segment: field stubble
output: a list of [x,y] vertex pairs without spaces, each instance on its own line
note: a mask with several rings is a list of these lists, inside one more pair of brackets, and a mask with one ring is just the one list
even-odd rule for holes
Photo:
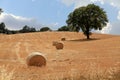
[[[120,80],[120,36],[107,35],[97,34],[93,34],[91,37],[95,39],[89,41],[83,40],[85,39],[83,35],[84,34],[79,33],[69,32],[44,32],[42,33],[30,33],[26,34],[8,35],[0,35],[1,39],[0,40],[0,70],[1,68],[0,76],[0,80]],[[40,67],[30,67],[26,65],[26,59],[28,54],[34,52],[39,52],[43,53],[46,57],[47,61],[47,63],[46,67],[38,68]],[[64,42],[63,40],[64,46],[63,50],[56,50],[56,49],[52,44],[53,41],[60,41],[63,36],[67,39]],[[8,77],[5,78],[6,74]]]

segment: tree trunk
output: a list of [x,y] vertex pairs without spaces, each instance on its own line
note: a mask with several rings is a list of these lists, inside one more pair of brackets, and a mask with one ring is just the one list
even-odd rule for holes
[[90,39],[89,34],[88,32],[87,37],[87,39]]
[[86,28],[86,33],[87,39],[90,39],[89,34],[90,36],[89,27]]

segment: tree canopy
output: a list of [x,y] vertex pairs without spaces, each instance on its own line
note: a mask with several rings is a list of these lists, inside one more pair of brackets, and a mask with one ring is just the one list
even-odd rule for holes
[[90,39],[90,37],[89,37],[91,33],[91,31],[92,29],[97,30],[102,30],[102,28],[106,26],[108,21],[106,13],[103,9],[98,6],[94,4],[90,4],[86,6],[80,7],[76,9],[68,15],[68,20],[65,22],[69,25],[67,26],[71,26],[70,28],[74,31],[80,32],[78,31],[82,30],[85,36],[87,36],[87,39]]
[[5,29],[6,31],[5,27],[6,27],[4,23],[2,22],[0,25],[0,33],[5,33]]
[[43,27],[39,30],[42,32],[46,31],[50,31],[52,30],[48,27]]
[[26,25],[19,31],[22,33],[35,32],[36,32],[36,29],[32,27],[30,27]]
[[0,7],[0,15],[3,11]]
[[59,28],[58,27],[58,31],[70,31],[69,27],[67,26],[63,26]]

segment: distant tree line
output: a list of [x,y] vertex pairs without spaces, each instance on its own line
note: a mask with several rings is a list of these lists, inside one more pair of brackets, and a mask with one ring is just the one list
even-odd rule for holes
[[24,33],[37,32],[51,31],[53,31],[48,27],[43,27],[39,30],[36,29],[36,28],[28,26],[28,25],[23,26],[23,28],[19,30],[9,30],[6,26],[4,22],[0,23],[0,33],[5,34],[11,34]]
[[[0,23],[0,33],[7,34],[11,34],[24,33],[37,32],[51,31],[53,30],[48,27],[43,27],[38,30],[36,28],[28,26],[28,25],[23,26],[23,28],[19,30],[9,30],[6,26],[4,22]],[[67,26],[63,26],[57,29],[59,30],[56,31],[70,31],[69,27]]]
[[70,28],[67,26],[63,26],[59,28],[58,27],[58,31],[70,31]]

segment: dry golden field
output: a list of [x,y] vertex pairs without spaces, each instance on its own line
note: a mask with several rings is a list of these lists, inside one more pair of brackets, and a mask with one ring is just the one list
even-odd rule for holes
[[[70,32],[39,32],[37,33],[16,34],[14,35],[6,35],[0,34],[0,80],[120,80],[120,36],[101,34],[92,34],[91,38],[93,39],[89,40],[86,40],[84,35],[82,33]],[[30,67],[26,65],[26,59],[28,55],[33,52],[40,52],[45,55],[45,56],[47,60],[47,65],[44,67]],[[63,43],[64,44],[64,48],[62,50],[58,50],[52,45],[53,41],[60,41]],[[62,39],[61,38],[66,38],[65,42],[60,40]],[[115,77],[114,79],[112,78]]]

